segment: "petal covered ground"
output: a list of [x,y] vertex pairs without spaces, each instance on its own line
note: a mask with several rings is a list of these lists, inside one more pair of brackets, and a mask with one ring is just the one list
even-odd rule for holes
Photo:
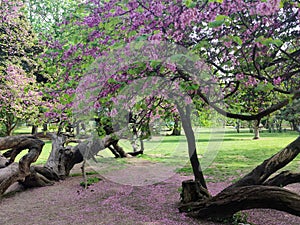
[[[140,225],[144,224],[163,225],[171,224],[175,225],[186,224],[219,225],[215,222],[201,221],[187,217],[185,215],[178,212],[176,205],[179,201],[179,193],[178,189],[182,181],[191,178],[177,174],[169,179],[155,184],[144,186],[134,186],[118,184],[105,179],[91,186],[86,191],[79,185],[82,180],[82,177],[71,177],[52,186],[28,190],[3,199],[0,201],[1,209],[0,214],[1,224],[16,224],[31,225],[36,224],[40,225],[47,224],[99,224],[112,225],[117,224]],[[245,212],[250,216],[248,221],[260,225],[296,225],[300,224],[300,217],[296,217],[285,213],[272,210],[249,210]],[[230,183],[209,183],[209,189],[212,194],[216,194]],[[288,187],[295,191],[300,192],[299,184]]]

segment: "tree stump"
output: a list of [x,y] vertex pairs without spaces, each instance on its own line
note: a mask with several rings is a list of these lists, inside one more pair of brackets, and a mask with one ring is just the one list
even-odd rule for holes
[[211,197],[207,190],[203,187],[201,185],[199,181],[190,180],[182,181],[181,203],[183,203],[184,204],[192,202],[202,201]]

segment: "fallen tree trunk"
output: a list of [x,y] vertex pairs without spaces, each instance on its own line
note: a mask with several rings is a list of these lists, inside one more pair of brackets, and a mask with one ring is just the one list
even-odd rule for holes
[[258,166],[248,174],[238,181],[225,189],[214,197],[199,198],[195,201],[187,202],[182,202],[179,207],[180,211],[187,212],[192,216],[201,218],[216,217],[221,218],[234,216],[232,215],[241,210],[257,208],[269,208],[287,212],[300,217],[300,195],[287,190],[282,187],[289,184],[299,182],[300,177],[299,174],[295,174],[288,171],[283,172],[273,178],[269,179],[270,176],[293,160],[300,153],[300,136],[298,138],[282,150],[268,159]]
[[[25,181],[25,178],[31,174],[30,165],[37,160],[41,152],[44,145],[44,142],[32,136],[23,136],[12,136],[8,137],[0,138],[0,150],[11,149],[5,156],[10,158],[9,160],[5,160],[3,155],[0,161],[5,164],[0,166],[3,168],[0,171],[0,196],[14,183],[18,181],[23,182]],[[23,156],[18,163],[13,163],[16,156],[24,149],[28,149],[28,153]]]
[[[297,194],[282,188],[269,186],[254,185],[252,186],[239,187],[224,191],[217,195],[205,201],[193,204],[193,208],[189,215],[200,218],[216,217],[220,218],[224,218],[229,217],[239,211],[244,210],[256,208],[267,208],[274,209],[287,212],[295,215],[300,216],[300,196]],[[190,204],[180,206],[181,211],[186,211],[191,210]]]
[[282,172],[276,176],[270,179],[263,183],[264,185],[273,186],[283,187],[288,185],[291,184],[296,183],[300,183],[300,173],[293,173],[289,171],[284,171]]
[[[122,131],[109,135],[108,135],[101,139],[99,138],[90,138],[82,142],[75,146],[64,146],[67,141],[67,136],[61,135],[57,135],[52,133],[31,135],[12,136],[0,138],[0,150],[8,150],[2,155],[0,155],[0,196],[4,194],[7,189],[14,183],[18,182],[26,188],[34,187],[38,187],[50,185],[55,181],[62,179],[69,175],[70,171],[74,166],[75,164],[83,162],[83,158],[90,159],[100,151],[111,145],[122,132]],[[52,149],[49,158],[44,166],[31,166],[32,163],[36,161],[42,150],[44,142],[37,138],[40,137],[52,139]],[[22,157],[18,163],[14,162],[15,158],[21,151],[27,149],[28,149],[28,153]]]
[[98,152],[107,148],[114,143],[117,137],[120,137],[123,131],[118,131],[120,132],[113,133],[102,138],[95,137],[91,137],[75,146],[65,146],[66,138],[63,136],[58,136],[55,134],[49,134],[52,140],[52,150],[48,159],[46,163],[43,168],[38,168],[36,171],[44,175],[48,178],[51,178],[47,174],[51,173],[50,176],[59,177],[57,178],[62,179],[69,175],[70,172],[74,165],[83,162],[84,158],[89,159],[93,158]]
[[300,152],[300,138],[299,136],[296,140],[291,143],[285,148],[265,161],[237,182],[229,187],[227,189],[231,188],[252,185],[257,185],[262,184],[273,174],[277,171],[285,166],[289,163],[294,159],[295,159]]

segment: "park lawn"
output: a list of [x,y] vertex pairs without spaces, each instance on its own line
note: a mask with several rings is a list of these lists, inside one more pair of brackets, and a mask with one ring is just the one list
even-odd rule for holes
[[[261,135],[261,140],[252,140],[253,134],[245,130],[238,134],[232,129],[228,128],[224,130],[213,130],[204,128],[196,130],[195,135],[197,142],[197,150],[204,173],[208,181],[224,181],[235,180],[250,171],[256,166],[286,146],[295,139],[299,134],[291,131],[280,133],[269,133],[265,130]],[[187,145],[185,135],[179,136],[154,136],[149,140],[145,140],[145,150],[143,155],[139,155],[138,158],[175,167],[176,172],[188,175],[192,174],[187,151]],[[116,169],[121,168],[126,163],[126,159],[115,159],[108,149],[99,152],[100,157],[97,158],[99,162],[111,165],[112,169]],[[45,140],[45,145],[39,158],[35,164],[44,164],[46,161],[51,150],[51,141]],[[298,156],[294,161],[284,168],[284,170],[289,169],[300,172],[300,157]],[[128,152],[133,151],[129,141],[121,140],[120,145]],[[27,152],[25,150],[17,159],[17,160]],[[27,129],[22,128],[20,133]]]
[[[208,181],[227,181],[231,180],[234,181],[249,172],[258,165],[268,158],[275,154],[294,140],[299,135],[295,132],[279,133],[269,133],[267,132],[261,133],[261,139],[257,140],[253,140],[253,134],[245,132],[237,134],[236,132],[227,130],[225,134],[217,155],[213,161],[208,167],[204,168],[204,173]],[[298,156],[295,160],[282,170],[291,170],[300,172],[300,157]],[[178,170],[178,172],[182,172],[187,174],[191,174],[191,167],[188,165]],[[205,137],[201,137],[200,133],[200,144],[197,144],[201,154],[201,147],[205,147],[201,141],[203,141],[207,143]]]

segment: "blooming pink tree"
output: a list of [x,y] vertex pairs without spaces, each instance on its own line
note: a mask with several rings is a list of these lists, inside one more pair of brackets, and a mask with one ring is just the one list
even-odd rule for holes
[[[153,43],[160,43],[165,42],[185,48],[197,55],[206,63],[206,71],[210,71],[209,76],[197,76],[197,72],[204,69],[191,59],[170,51],[169,56],[178,59],[167,65],[163,60],[152,58],[147,62],[142,62],[131,65],[116,66],[112,73],[107,72],[111,66],[100,60],[98,65],[103,74],[95,80],[90,75],[86,81],[104,83],[105,86],[95,98],[88,101],[103,103],[109,100],[127,84],[141,78],[155,76],[163,77],[179,84],[194,101],[197,106],[201,108],[200,99],[224,116],[244,120],[259,120],[263,117],[285,106],[293,99],[299,98],[299,58],[300,54],[299,43],[299,5],[291,1],[220,1],[201,2],[197,1],[154,1],[135,0],[123,2],[112,0],[104,3],[94,0],[88,1],[92,9],[91,13],[75,24],[88,32],[88,41],[78,43],[70,47],[63,60],[74,70],[80,65],[81,59],[71,60],[76,56],[90,56],[97,59],[104,55],[108,55],[111,50],[126,46],[133,42],[146,41]],[[246,176],[217,196],[212,198],[204,192],[198,196],[199,203],[195,206],[188,204],[182,207],[183,210],[190,209],[199,217],[212,215],[227,216],[241,209],[256,207],[271,207],[297,214],[294,208],[280,207],[287,204],[288,195],[299,196],[295,194],[287,193],[285,189],[274,187],[280,183],[283,186],[294,181],[283,182],[283,178],[287,178],[287,174],[282,174],[268,181],[269,176],[292,160],[299,152],[299,138],[286,148],[263,163]],[[242,110],[245,104],[241,96],[250,91],[254,92],[259,96],[248,104],[255,106],[265,96],[272,96],[257,110],[250,111]],[[267,198],[262,194],[266,191],[274,193],[273,189],[286,196],[277,202],[275,194]],[[123,57],[115,58],[115,65],[122,65]],[[242,197],[246,204],[238,204]],[[205,183],[200,182],[200,187],[205,189]],[[68,69],[68,76],[76,76],[76,73],[70,74]],[[214,89],[212,85],[218,85],[219,89]],[[184,111],[181,116],[188,118]],[[139,51],[147,52],[146,47]],[[219,103],[226,103],[224,107]]]
[[[213,197],[209,194],[202,172],[197,164],[195,140],[190,121],[190,103],[194,103],[199,109],[205,103],[224,116],[245,120],[257,120],[289,104],[291,100],[299,98],[299,58],[300,54],[299,43],[299,5],[291,1],[242,1],[238,0],[208,1],[201,2],[197,1],[131,0],[122,2],[115,0],[108,1],[90,0],[87,4],[90,8],[90,13],[68,25],[83,32],[80,38],[75,39],[71,45],[65,43],[53,42],[49,54],[55,63],[52,68],[55,80],[47,92],[54,98],[56,93],[62,107],[59,113],[65,113],[69,107],[81,102],[84,109],[91,107],[96,110],[121,102],[122,91],[137,81],[144,81],[139,91],[150,87],[160,82],[153,82],[157,77],[161,78],[161,86],[173,91],[177,106],[188,141],[189,151],[195,175],[195,181],[183,183],[182,204],[180,209],[198,217],[228,217],[240,210],[255,208],[271,208],[288,212],[299,216],[300,196],[283,188],[285,185],[299,181],[299,174],[285,172],[270,178],[270,176],[294,159],[299,153],[300,138],[264,162],[240,180]],[[237,106],[243,108],[245,103],[241,96],[250,90],[262,96],[267,95],[273,97],[257,111],[236,110]],[[65,148],[66,165],[58,167],[68,170],[75,164],[82,161],[83,157],[78,149],[84,149],[84,143],[72,149]],[[107,146],[112,136],[105,136],[104,140],[91,144],[91,153],[96,154],[99,149]],[[150,96],[169,97],[162,87],[160,93],[155,88]],[[258,98],[248,104],[257,105]],[[111,116],[118,113],[112,109]],[[145,103],[140,105],[140,109],[144,109]],[[74,94],[77,87],[76,100]],[[52,170],[54,174],[61,172]],[[155,104],[146,104],[152,107]]]
[[42,48],[38,45],[38,41],[32,32],[30,26],[21,12],[23,6],[20,1],[1,1],[0,6],[0,19],[1,23],[0,28],[0,47],[0,82],[1,88],[0,99],[1,111],[0,109],[1,119],[1,123],[4,124],[6,135],[10,135],[18,122],[27,121],[35,125],[38,121],[38,116],[41,109],[41,97],[38,91],[38,87],[36,84],[36,80],[39,73],[38,68],[38,62],[36,55],[42,51]]
[[31,77],[21,68],[17,66],[11,65],[7,68],[5,76],[1,76],[1,83],[0,98],[1,112],[0,110],[1,118],[1,122],[5,125],[6,129],[7,135],[11,135],[13,130],[19,122],[24,121],[32,124],[36,124],[39,122],[40,110],[42,106],[42,95],[37,88],[35,77]]

